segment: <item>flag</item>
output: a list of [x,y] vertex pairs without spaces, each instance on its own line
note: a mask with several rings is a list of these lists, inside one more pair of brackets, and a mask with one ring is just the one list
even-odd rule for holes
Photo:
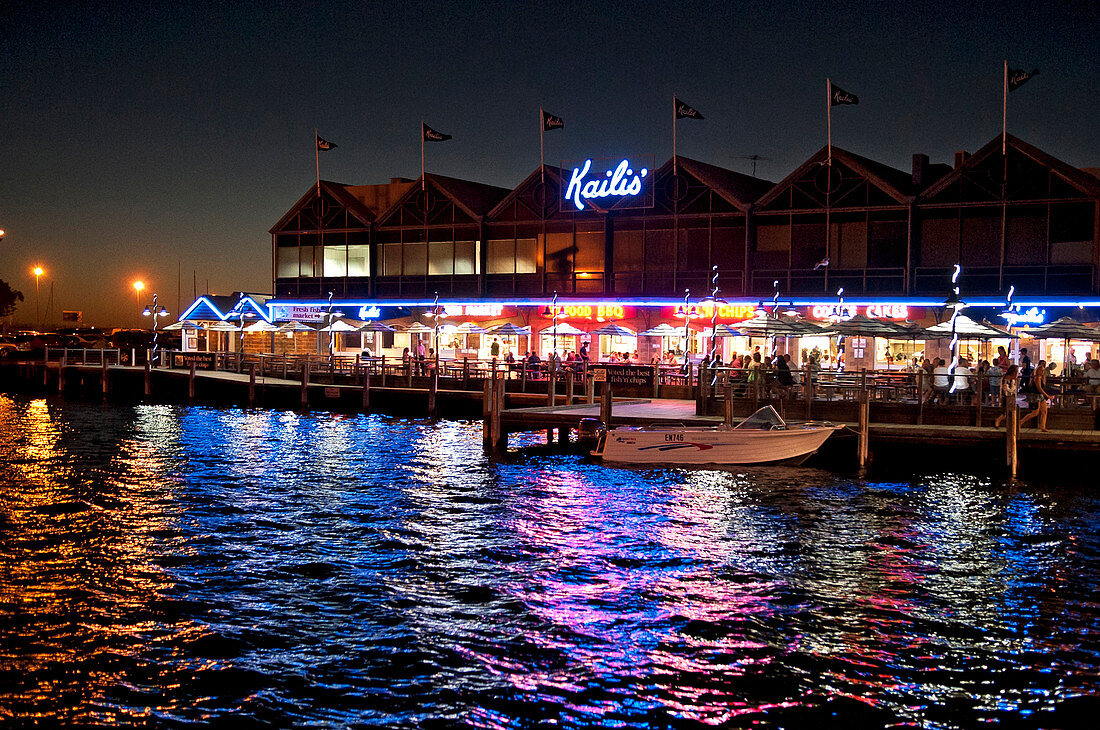
[[674,96],[675,116],[676,119],[685,118],[690,118],[700,120],[704,119],[700,112],[692,107],[684,103]]
[[564,120],[560,117],[551,114],[544,110],[542,113],[543,131],[550,131],[556,129],[560,129],[564,127]]
[[316,144],[317,150],[321,151],[325,151],[334,149],[338,146],[316,135]]
[[423,141],[440,142],[446,141],[452,139],[452,135],[441,133],[429,127],[426,123],[422,123]]
[[832,106],[849,104],[854,105],[859,103],[859,98],[855,95],[847,92],[830,82],[830,105]]
[[1033,69],[1030,73],[1023,69],[1016,69],[1008,68],[1008,91],[1014,91],[1040,72],[1038,69]]

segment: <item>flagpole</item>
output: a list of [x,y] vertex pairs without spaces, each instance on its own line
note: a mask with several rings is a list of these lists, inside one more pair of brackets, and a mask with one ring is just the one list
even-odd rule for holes
[[319,174],[319,146],[317,141],[318,139],[318,131],[315,127],[315,152],[316,174],[316,187],[318,199],[321,195],[321,192]]
[[1007,131],[1007,107],[1008,85],[1008,71],[1007,60],[1004,60],[1004,67],[1003,92],[1003,106],[1002,145],[1002,155],[1006,155],[1007,149],[1006,137]]
[[539,114],[539,125],[540,147],[540,165],[541,181],[544,186],[545,183],[544,152],[543,139],[545,123],[543,109],[540,105]]
[[426,191],[426,185],[424,177],[425,175],[425,163],[424,150],[425,146],[424,141],[425,134],[424,133],[424,127],[425,123],[422,117],[421,144],[421,171],[422,191]]
[[827,76],[827,159],[827,164],[831,169],[831,85],[831,81]]
[[674,107],[673,122],[673,161],[674,169],[673,171],[674,177],[677,173],[677,161],[676,128],[677,124],[676,103],[676,98],[674,92],[674,102],[673,109]]

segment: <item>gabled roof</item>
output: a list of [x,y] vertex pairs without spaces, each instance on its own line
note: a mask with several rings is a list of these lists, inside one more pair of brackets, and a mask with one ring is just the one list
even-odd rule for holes
[[[484,216],[511,191],[501,187],[429,173],[424,173],[423,183],[441,193],[457,207],[473,220],[479,220]],[[399,208],[415,198],[421,193],[422,182],[418,177],[409,187],[385,212],[379,215],[377,220],[381,222],[387,219]]]
[[[744,212],[762,196],[774,187],[773,182],[678,155],[674,158],[677,166],[693,176],[735,207]],[[674,159],[670,159],[656,173],[662,177],[673,165]]]
[[[1100,180],[1081,169],[1072,166],[1008,133],[1005,137],[1005,145],[1042,166],[1047,168],[1087,196],[1100,197]],[[968,171],[980,166],[992,156],[1000,156],[1002,147],[1002,137],[998,135],[951,172],[921,193],[918,197],[918,203],[937,195],[959,179]]]
[[544,171],[548,181],[553,182],[560,191],[563,181],[563,173],[561,168],[548,165],[542,165],[531,173],[502,199],[486,214],[486,218],[491,220],[497,217],[538,181],[541,181]]
[[[839,162],[866,179],[877,188],[900,204],[908,205],[913,198],[912,174],[908,173],[832,145],[832,160]],[[829,156],[829,146],[824,146],[816,153],[756,201],[756,207],[761,207],[773,201],[794,183],[800,179],[809,171],[825,163]]]
[[[369,197],[362,189],[367,188],[388,188],[392,185],[351,186],[321,179],[320,184],[322,191],[330,195],[366,225],[375,220],[381,211],[368,203]],[[297,214],[300,209],[316,198],[317,194],[317,186],[312,184],[308,190],[268,232],[274,233],[283,228]]]
[[224,321],[228,319],[237,317],[235,311],[247,315],[253,314],[270,322],[271,318],[266,303],[272,296],[264,294],[253,294],[242,292],[237,292],[232,295],[203,295],[197,298],[179,317],[179,321],[188,320],[211,320]]

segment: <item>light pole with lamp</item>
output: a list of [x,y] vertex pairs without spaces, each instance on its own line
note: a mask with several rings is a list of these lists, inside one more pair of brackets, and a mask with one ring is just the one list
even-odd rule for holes
[[149,363],[151,367],[156,366],[159,357],[158,350],[158,319],[169,315],[169,312],[162,306],[158,306],[158,296],[155,291],[152,296],[152,302],[143,309],[141,315],[152,317],[152,345],[149,357]]
[[36,319],[35,323],[36,329],[41,330],[40,303],[40,287],[39,283],[41,275],[44,273],[44,269],[40,266],[36,266],[32,271],[36,278]]
[[[140,308],[141,304],[140,303],[141,298],[145,285],[143,281],[138,280],[133,283],[133,287],[135,291],[135,300],[138,307]],[[139,317],[138,324],[140,329],[141,321]]]

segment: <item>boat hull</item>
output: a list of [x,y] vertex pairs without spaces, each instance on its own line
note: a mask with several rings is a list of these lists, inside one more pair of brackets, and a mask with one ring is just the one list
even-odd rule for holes
[[623,463],[747,465],[751,464],[798,463],[813,454],[839,428],[831,425],[815,425],[784,430],[652,429],[613,429],[607,432],[602,450],[596,453],[606,462]]

